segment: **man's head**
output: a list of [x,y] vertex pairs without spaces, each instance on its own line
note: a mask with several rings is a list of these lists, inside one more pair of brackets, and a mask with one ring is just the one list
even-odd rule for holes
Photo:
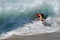
[[44,14],[37,13],[39,14],[34,14],[38,17],[42,16],[43,18]]
[[38,18],[39,20],[43,20],[44,18],[43,19],[44,14],[37,13],[39,14],[35,14]]

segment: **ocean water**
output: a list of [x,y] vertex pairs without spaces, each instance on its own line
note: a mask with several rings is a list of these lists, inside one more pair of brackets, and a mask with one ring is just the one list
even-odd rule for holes
[[[29,35],[38,34],[47,33],[56,32],[60,32],[59,29],[60,31],[60,0],[0,0],[0,39],[3,39],[8,38],[15,34],[16,35]],[[40,13],[44,14],[44,18],[45,18],[47,19],[43,22],[40,21],[36,19],[35,15],[36,13]]]

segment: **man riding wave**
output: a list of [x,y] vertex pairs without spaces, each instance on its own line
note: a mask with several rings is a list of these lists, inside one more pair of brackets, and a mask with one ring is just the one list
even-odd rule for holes
[[34,14],[37,16],[38,20],[44,21],[46,19],[43,18],[44,14],[37,13],[39,14]]

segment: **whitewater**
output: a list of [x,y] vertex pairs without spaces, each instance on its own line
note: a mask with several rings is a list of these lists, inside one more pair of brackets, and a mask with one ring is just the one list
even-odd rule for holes
[[[60,0],[0,0],[0,39],[3,39],[11,37],[13,35],[32,35],[36,34],[49,33],[56,32],[60,32],[59,29],[60,31]],[[35,16],[33,16],[37,13],[43,13],[46,19],[44,22],[38,21],[40,20],[35,19]]]

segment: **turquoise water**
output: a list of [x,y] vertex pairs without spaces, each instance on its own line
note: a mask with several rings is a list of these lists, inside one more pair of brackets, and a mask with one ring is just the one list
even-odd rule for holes
[[[47,0],[46,1],[42,0],[35,0],[37,1],[33,0],[34,1],[30,0],[25,0],[27,1],[21,0],[4,0],[6,1],[1,0],[0,3],[0,9],[1,7],[0,12],[0,34],[8,32],[16,29],[20,27],[20,28],[24,27],[25,24],[32,23],[32,20],[33,22],[36,18],[35,14],[37,13],[41,13],[44,14],[44,18],[46,19],[50,17],[52,18],[53,17],[59,16],[59,12],[60,14],[59,9],[57,9],[58,8],[60,7],[58,4],[59,4],[58,0],[54,1],[55,4],[56,2],[56,5],[52,3],[53,1],[51,0],[47,1]],[[56,9],[59,11],[55,11],[54,7],[55,8],[56,7]],[[59,6],[56,6],[57,4]],[[43,3],[40,3],[41,2]]]
[[[6,12],[2,12],[0,17],[0,30],[1,30],[5,32],[5,31],[9,31],[14,29],[17,28],[18,26],[21,26],[22,27],[21,25],[23,25],[25,24],[28,23],[34,20],[34,19],[36,19],[36,16],[35,15],[36,13],[43,13],[44,14],[44,18],[47,18],[49,14],[51,14],[52,11],[51,11],[51,8],[50,8],[49,7],[47,8],[47,7],[41,5],[39,9],[35,9],[33,10],[32,9],[30,10],[29,9],[24,12],[21,13],[21,12],[18,11],[16,12],[14,10],[7,13]],[[31,10],[32,10],[32,11]],[[53,14],[53,13],[52,13]]]

